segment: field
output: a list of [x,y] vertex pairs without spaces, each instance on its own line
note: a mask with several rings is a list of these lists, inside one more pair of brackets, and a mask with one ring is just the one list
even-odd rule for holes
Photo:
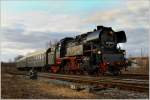
[[128,74],[140,74],[149,75],[149,58],[147,57],[141,57],[143,58],[139,57],[130,57],[132,58],[128,58],[132,61],[133,61],[132,66],[129,66],[127,70],[128,71],[123,71],[123,73]]
[[47,81],[49,81],[48,79],[44,81],[39,79],[40,80],[31,80],[28,78],[24,76],[13,75],[8,73],[9,72],[17,72],[16,68],[15,67],[14,68],[15,64],[2,64],[1,73],[1,98],[4,99],[61,99],[59,98],[68,99],[77,99],[75,98],[82,99],[96,99],[100,98],[101,99],[105,99],[103,98],[109,99],[114,98],[112,99],[124,98],[128,99],[139,98],[137,99],[144,98],[148,98],[148,94],[146,93],[141,93],[130,91],[121,90],[117,89],[112,89],[102,90],[96,93],[91,93],[84,90],[80,91],[73,90],[66,86],[58,85],[57,85]]

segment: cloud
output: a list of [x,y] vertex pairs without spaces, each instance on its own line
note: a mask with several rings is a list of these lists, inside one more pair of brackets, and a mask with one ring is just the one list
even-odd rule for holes
[[[148,42],[149,14],[149,2],[148,0],[144,0],[136,1],[138,0],[134,0],[132,1],[124,1],[124,5],[121,6],[113,9],[107,10],[94,9],[93,11],[87,12],[86,11],[86,10],[79,12],[79,14],[67,13],[51,13],[47,11],[42,10],[38,11],[31,11],[19,13],[2,10],[1,15],[2,26],[1,29],[2,52],[2,56],[5,59],[10,57],[10,54],[12,57],[10,58],[12,58],[18,54],[25,54],[29,52],[35,51],[35,50],[44,48],[46,47],[46,43],[50,41],[51,40],[58,40],[64,37],[69,36],[73,36],[86,32],[93,30],[96,26],[97,25],[102,25],[111,27],[117,31],[118,30],[123,30],[126,32],[127,36],[127,43],[123,44],[123,48],[127,50],[128,54],[136,54],[134,55],[140,54],[140,48],[145,48],[145,52],[149,53],[148,52],[148,45],[147,47]],[[136,38],[134,37],[137,36]],[[137,44],[139,45],[134,45]]]
[[[74,16],[75,15],[59,14],[52,14],[44,11],[42,12],[38,12],[34,11],[36,12],[28,12],[21,14],[16,14],[12,13],[14,14],[9,13],[9,14],[4,12],[2,18],[2,26],[12,27],[12,26],[20,24],[24,25],[25,28],[26,26],[26,30],[29,31],[47,31],[58,32],[58,30],[62,32],[71,31],[81,31],[80,27],[81,25],[80,20],[81,20],[79,16],[78,15]],[[14,17],[11,17],[12,16]]]
[[112,27],[113,29],[117,31],[119,30],[123,30],[126,32],[127,38],[127,42],[120,45],[123,45],[123,49],[127,50],[127,53],[128,57],[131,53],[134,56],[140,56],[141,51],[141,47],[144,51],[143,52],[147,57],[148,53],[148,45],[149,21],[149,1],[147,0],[142,0],[136,1],[138,0],[135,0],[131,1],[126,1],[124,6],[121,7],[116,9],[106,10],[102,12],[96,11],[94,11],[91,15],[86,17],[82,22],[83,23],[87,25],[103,25]]
[[147,56],[149,51],[148,52],[149,43],[148,39],[149,41],[149,33],[148,35],[149,29],[147,28],[136,28],[134,29],[130,29],[126,30],[127,40],[127,42],[123,44],[121,45],[123,45],[123,49],[127,50],[127,56],[131,55],[134,56],[140,56],[141,53],[141,49],[143,49],[143,52],[144,56]]
[[126,1],[124,6],[116,9],[112,9],[107,11],[99,12],[100,11],[95,11],[83,21],[83,23],[88,24],[100,24],[108,26],[111,26],[117,28],[135,28],[144,27],[148,28],[149,26],[148,19],[149,21],[149,1],[143,0],[140,1],[134,0],[132,2],[128,1]]
[[[19,51],[24,51],[23,55],[24,54],[26,54],[29,52],[40,49],[45,48],[47,42],[55,40],[59,40],[65,37],[74,36],[80,33],[78,32],[81,31],[79,23],[80,22],[80,18],[77,16],[68,15],[60,14],[62,15],[58,14],[53,15],[43,11],[44,12],[27,12],[22,14],[2,12],[2,24],[1,31],[2,49],[2,53],[4,56],[4,52],[8,51],[7,53],[11,54],[12,53],[16,55],[16,54],[20,54],[23,53]],[[13,51],[14,49],[14,52],[10,52]],[[5,54],[7,57],[6,53]],[[12,59],[14,56],[13,54],[13,56]]]
[[35,43],[47,40],[54,40],[64,38],[64,36],[71,36],[75,34],[75,32],[58,32],[42,31],[31,31],[27,32],[26,29],[15,28],[11,29],[13,28],[4,28],[0,29],[3,30],[0,32],[4,33],[2,35],[3,38],[1,39],[4,41],[14,42],[25,43]]
[[[2,44],[1,42],[2,54],[2,58],[5,58],[10,57],[11,54],[13,56],[10,58],[13,58],[18,55],[24,55],[30,52],[32,52],[36,50],[47,48],[48,44],[46,44],[50,41],[52,41],[52,42],[56,40],[59,40],[67,36],[69,37],[77,35],[76,34],[76,32],[58,32],[42,31],[29,31],[29,33],[28,34],[25,28],[17,28],[19,27],[13,28],[12,28],[5,27],[1,28],[1,32],[3,33],[1,35],[2,39],[1,37]],[[4,57],[4,55],[7,56],[7,57]]]

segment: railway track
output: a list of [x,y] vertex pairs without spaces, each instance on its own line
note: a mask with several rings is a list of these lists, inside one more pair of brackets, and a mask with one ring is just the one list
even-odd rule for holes
[[117,87],[121,89],[132,90],[142,92],[148,92],[149,90],[149,81],[147,80],[131,79],[114,78],[110,77],[103,77],[99,78],[95,77],[84,77],[72,75],[72,76],[65,75],[55,74],[41,74],[38,76],[49,78],[61,80],[65,80],[75,82],[87,84],[98,85],[96,86],[101,85],[105,85],[107,88],[107,86],[110,87]]
[[[66,81],[73,82],[81,84],[90,85],[94,85],[98,87],[101,86],[108,88],[106,87],[116,87],[120,89],[130,90],[134,91],[143,92],[147,92],[148,94],[149,90],[149,81],[146,79],[142,79],[136,78],[138,79],[132,77],[128,78],[130,77],[121,76],[115,77],[113,76],[109,77],[111,76],[95,77],[87,76],[71,75],[65,75],[59,74],[43,73],[38,73],[38,77],[48,78],[50,79],[54,79]],[[27,73],[9,73],[11,74],[20,75],[24,75]],[[128,74],[127,76],[129,76]]]
[[122,74],[119,76],[117,77],[128,78],[139,79],[143,79],[148,80],[149,79],[149,75],[137,74]]
[[[96,76],[92,76],[86,75],[87,76],[83,75],[69,75],[72,77],[79,77],[77,76],[82,77],[86,77],[86,78],[90,77],[91,79],[91,77],[96,78],[94,77],[98,78],[105,77],[109,77],[110,79],[110,77],[114,79],[114,78],[118,78],[125,79],[123,78],[128,79],[136,79],[149,80],[149,75],[137,74],[122,74],[118,76],[114,76],[107,74],[105,75]],[[58,75],[69,76],[67,74],[51,74],[53,75]],[[44,73],[45,74],[49,74],[51,73]],[[43,74],[43,73],[42,73],[42,74]]]

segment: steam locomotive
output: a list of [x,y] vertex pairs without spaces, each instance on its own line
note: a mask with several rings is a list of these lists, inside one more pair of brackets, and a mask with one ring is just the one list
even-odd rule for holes
[[40,70],[45,70],[52,73],[76,74],[82,74],[97,75],[101,74],[110,73],[114,75],[118,75],[121,74],[122,69],[127,67],[127,65],[125,57],[125,50],[122,50],[120,47],[116,46],[120,43],[124,43],[128,40],[126,40],[126,35],[124,31],[119,31],[115,32],[111,27],[97,26],[97,28],[90,32],[85,33],[74,37],[67,37],[62,39],[54,45],[46,50],[38,51],[31,53],[17,61],[17,68],[20,69],[24,69],[31,70],[29,69]]

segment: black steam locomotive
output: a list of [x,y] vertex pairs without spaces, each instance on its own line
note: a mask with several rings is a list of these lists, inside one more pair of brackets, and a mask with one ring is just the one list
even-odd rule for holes
[[94,29],[93,31],[82,34],[75,37],[67,37],[61,40],[57,43],[51,47],[46,50],[34,52],[34,53],[29,54],[26,56],[17,61],[17,66],[20,70],[21,68],[32,69],[30,68],[39,69],[44,69],[52,73],[77,74],[84,74],[95,75],[104,74],[108,72],[114,75],[117,75],[121,73],[121,69],[126,68],[127,65],[125,57],[125,50],[121,50],[120,47],[116,47],[118,43],[125,43],[126,41],[126,36],[124,31],[121,31],[115,32],[111,27],[97,26],[97,29]]

